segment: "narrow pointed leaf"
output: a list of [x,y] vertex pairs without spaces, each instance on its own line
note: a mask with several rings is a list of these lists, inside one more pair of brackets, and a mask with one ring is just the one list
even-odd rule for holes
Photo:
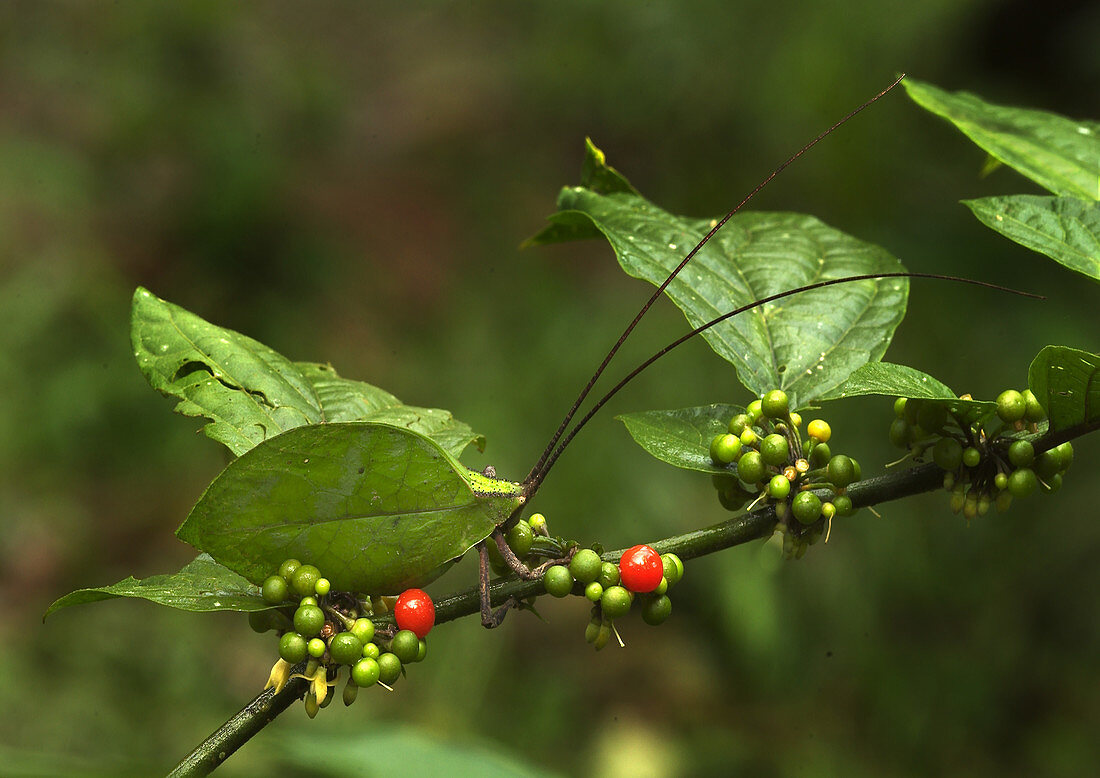
[[455,419],[451,413],[445,410],[404,405],[398,398],[386,391],[367,383],[340,377],[330,365],[297,361],[296,366],[313,388],[317,396],[324,422],[372,421],[405,427],[433,439],[452,455],[458,457],[470,443],[474,443],[479,451],[484,451],[485,437],[475,433],[468,425]]
[[652,456],[671,465],[685,469],[709,473],[728,473],[728,469],[714,464],[709,455],[711,441],[717,434],[726,433],[730,418],[746,410],[740,406],[723,404],[711,405],[673,410],[657,410],[625,414],[615,417],[623,422],[633,439]]
[[336,589],[376,594],[396,593],[409,586],[428,582],[510,515],[520,503],[520,485],[488,478],[469,471],[431,439],[402,427],[376,423],[334,423],[294,429],[263,442],[230,464],[205,492],[176,535],[257,584],[291,556],[318,566]]
[[822,401],[867,395],[877,395],[934,401],[945,406],[954,414],[973,420],[995,411],[996,403],[988,401],[961,400],[956,393],[937,379],[909,366],[883,362],[867,363],[853,373],[846,382],[824,397]]
[[1092,200],[1100,199],[1100,122],[1075,120],[1044,111],[996,105],[967,92],[948,92],[914,79],[906,79],[903,83],[909,95],[918,105],[950,122],[988,153],[1055,194]]
[[[777,387],[786,390],[794,407],[804,406],[841,384],[860,365],[880,359],[905,311],[908,288],[905,278],[861,282],[804,293],[730,319],[702,333],[710,346],[734,365],[742,383],[756,395]],[[811,283],[854,275],[905,271],[905,267],[885,250],[842,233],[810,216],[787,213],[745,213],[734,216],[665,290],[694,327],[760,298]],[[609,240],[624,271],[658,286],[716,221],[673,216],[634,193],[617,191],[605,195],[584,187],[566,187],[558,199],[559,212],[549,219],[555,225],[575,225],[584,217]]]
[[201,554],[175,574],[157,575],[142,579],[131,577],[110,586],[80,589],[60,598],[50,605],[42,619],[63,607],[123,597],[144,599],[159,604],[191,612],[230,611],[248,612],[270,609],[270,605],[263,600],[257,587],[244,578],[216,562],[208,554]]
[[202,429],[209,437],[226,445],[237,456],[268,437],[293,427],[321,422],[319,405],[313,389],[289,360],[261,343],[239,333],[216,326],[140,287],[133,296],[131,339],[137,362],[153,389],[179,400],[175,410],[184,415],[205,417],[211,421]]
[[1029,367],[1029,387],[1035,395],[1048,414],[1050,429],[1056,431],[1082,426],[1092,429],[1100,425],[1100,355],[1062,346],[1045,346],[1037,355]]
[[982,223],[1023,246],[1046,255],[1070,269],[1095,280],[1100,280],[1100,202],[1084,200],[1073,197],[1054,197],[1023,195],[1016,195],[962,201]]

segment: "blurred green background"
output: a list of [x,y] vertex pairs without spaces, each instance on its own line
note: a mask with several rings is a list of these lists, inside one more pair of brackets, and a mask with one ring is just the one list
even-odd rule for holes
[[[540,229],[561,185],[576,183],[585,134],[650,198],[677,213],[720,215],[795,148],[903,71],[941,86],[1078,117],[1100,117],[1100,6],[1070,1],[1051,11],[1016,2],[559,2],[404,4],[8,3],[0,7],[0,585],[0,772],[11,775],[140,775],[164,772],[259,690],[275,657],[275,639],[250,632],[243,616],[183,614],[128,600],[75,608],[39,622],[47,603],[74,588],[176,570],[194,554],[171,534],[226,459],[144,384],[128,348],[128,298],[139,283],[217,323],[243,331],[296,359],[329,360],[345,375],[379,384],[410,403],[447,408],[489,437],[487,453],[466,460],[522,479],[573,396],[650,289],[620,274],[608,248],[596,243],[518,252],[519,241]],[[365,693],[352,709],[329,708],[313,723],[295,706],[229,761],[219,774],[361,774],[488,774],[489,768],[575,775],[1070,776],[1091,774],[1100,760],[1100,526],[1087,493],[1100,445],[1082,440],[1064,491],[967,524],[934,493],[835,525],[829,546],[773,570],[753,545],[691,562],[664,629],[626,622],[626,647],[593,654],[582,638],[588,610],[575,601],[544,603],[545,623],[522,613],[491,634],[469,619],[433,632],[430,658],[392,693]],[[965,274],[1047,293],[1045,304],[916,281],[909,315],[888,355],[983,398],[1025,383],[1029,358],[1047,342],[1097,350],[1097,287],[981,228],[959,198],[1036,190],[1007,169],[980,179],[983,154],[946,124],[920,111],[899,91],[822,144],[758,197],[756,208],[807,211],[852,234],[885,245],[913,270]],[[614,547],[666,536],[724,518],[708,480],[659,465],[633,446],[613,413],[747,399],[728,368],[699,341],[670,356],[592,423],[548,479],[537,503],[557,533]],[[873,397],[827,407],[837,444],[871,469],[896,457],[886,439],[890,402]],[[665,301],[623,352],[624,369],[685,330],[682,317]],[[474,581],[468,560],[431,588],[442,595]]]

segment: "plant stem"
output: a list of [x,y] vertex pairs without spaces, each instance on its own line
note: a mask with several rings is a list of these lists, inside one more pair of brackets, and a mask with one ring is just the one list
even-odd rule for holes
[[[277,694],[270,690],[263,692],[219,728],[176,767],[169,775],[173,778],[188,778],[207,775],[294,702],[302,698],[309,684],[299,677],[292,680]],[[694,558],[766,537],[775,525],[774,507],[768,506],[752,512],[739,515],[709,527],[650,543],[660,553],[672,552],[684,559]],[[857,508],[902,498],[942,487],[943,471],[933,464],[926,464],[909,470],[865,480],[850,486],[847,493]],[[438,624],[480,612],[477,586],[441,599],[436,604],[436,620]],[[505,578],[490,585],[491,602],[496,606],[511,597],[521,600],[544,592],[541,580],[522,581],[515,578]],[[615,561],[622,555],[622,549],[603,554],[604,560]]]

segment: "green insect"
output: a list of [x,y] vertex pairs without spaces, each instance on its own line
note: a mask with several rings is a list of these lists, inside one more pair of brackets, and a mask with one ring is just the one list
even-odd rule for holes
[[[830,279],[764,297],[706,322],[667,346],[626,376],[574,423],[575,417],[600,376],[639,320],[686,266],[749,198],[744,200],[712,228],[666,277],[616,342],[572,406],[534,466],[521,483],[499,479],[490,467],[480,474],[461,465],[457,456],[476,436],[441,412],[407,407],[375,387],[343,379],[326,366],[292,362],[243,335],[216,328],[141,289],[135,296],[135,315],[175,330],[200,333],[178,350],[159,343],[157,326],[147,336],[134,331],[135,355],[154,388],[182,399],[178,411],[211,419],[206,433],[225,443],[237,456],[207,489],[176,534],[253,583],[261,582],[286,558],[304,559],[321,568],[335,590],[381,595],[428,583],[473,548],[480,554],[482,622],[488,627],[499,624],[511,602],[493,613],[489,602],[487,543],[494,543],[507,565],[523,578],[532,578],[552,564],[569,564],[568,553],[532,571],[510,551],[504,535],[532,500],[558,458],[594,414],[636,375],[679,344],[738,314],[814,288],[871,279],[943,276],[902,272],[877,272]],[[888,88],[792,156],[753,192],[847,119],[887,92]],[[241,409],[241,389],[256,402]],[[241,375],[263,375],[263,381],[247,381]]]

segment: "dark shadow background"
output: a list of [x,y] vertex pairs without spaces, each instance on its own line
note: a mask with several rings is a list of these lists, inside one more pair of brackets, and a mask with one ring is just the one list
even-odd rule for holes
[[[518,252],[518,243],[541,227],[560,186],[575,183],[587,134],[648,197],[677,213],[720,215],[797,147],[903,71],[945,87],[1078,117],[1100,117],[1100,6],[1080,1],[1038,9],[1025,2],[557,2],[408,7],[403,4],[6,4],[0,8],[0,663],[0,764],[8,775],[162,773],[259,690],[276,655],[274,638],[252,634],[239,615],[189,615],[126,600],[67,610],[40,624],[47,603],[74,588],[176,570],[194,554],[171,534],[226,459],[144,384],[128,348],[128,300],[136,284],[299,359],[329,360],[345,375],[378,384],[410,403],[447,408],[489,437],[487,453],[466,460],[521,479],[584,380],[650,289],[620,274],[608,248],[595,243]],[[437,742],[488,743],[535,768],[576,775],[1082,776],[1100,764],[1099,530],[1090,491],[1097,441],[1085,440],[1063,491],[969,523],[949,513],[945,494],[927,495],[837,524],[829,546],[773,571],[750,546],[691,563],[664,629],[626,622],[627,647],[593,654],[582,638],[588,610],[578,601],[545,603],[545,622],[521,614],[490,635],[469,619],[433,632],[430,658],[391,694],[371,693],[309,721],[297,706],[229,761],[224,775],[309,774],[320,767],[305,750],[295,760],[280,743],[313,732],[354,739],[389,728]],[[981,180],[982,153],[948,125],[920,111],[899,91],[817,148],[758,197],[756,208],[806,211],[847,232],[886,246],[914,270],[981,277],[1049,294],[1046,304],[916,281],[909,314],[888,355],[980,397],[1025,384],[1029,358],[1047,342],[1097,350],[1097,287],[981,228],[958,199],[1036,189],[1007,169]],[[613,547],[675,534],[723,518],[709,482],[649,460],[612,417],[622,411],[748,400],[729,369],[700,342],[682,349],[640,380],[584,432],[547,482],[538,503],[556,533]],[[826,408],[837,445],[873,469],[896,457],[886,438],[891,403],[872,397]],[[663,302],[623,352],[624,369],[685,330],[678,312]],[[465,562],[432,588],[443,594],[473,583],[473,568]]]

